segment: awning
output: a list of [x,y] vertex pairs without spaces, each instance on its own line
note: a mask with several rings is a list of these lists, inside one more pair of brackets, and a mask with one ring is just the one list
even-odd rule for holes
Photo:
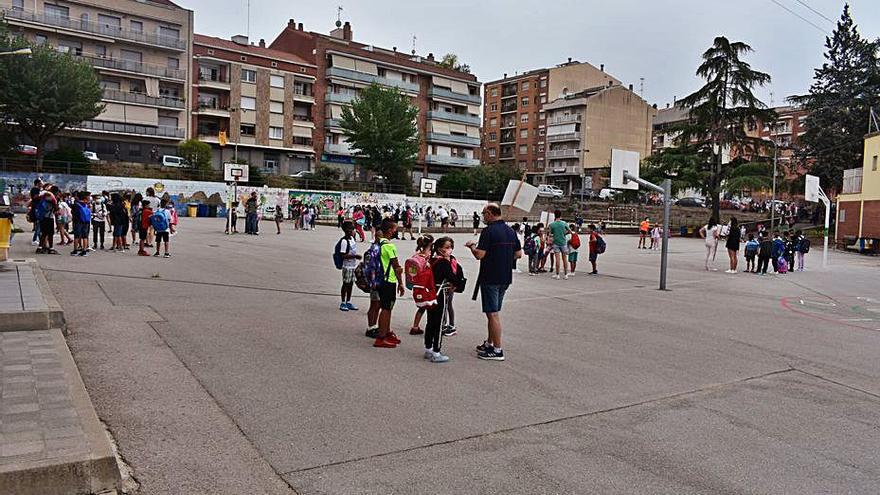
[[356,63],[354,59],[349,58],[334,54],[333,53],[332,58],[333,67],[337,67],[352,70],[356,70]]
[[307,127],[297,126],[292,126],[291,130],[294,137],[312,138],[312,129]]

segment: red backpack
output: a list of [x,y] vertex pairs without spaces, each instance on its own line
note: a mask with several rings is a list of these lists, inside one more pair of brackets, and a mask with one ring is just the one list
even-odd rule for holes
[[431,263],[427,257],[417,253],[410,258],[406,260],[404,269],[406,287],[412,291],[413,299],[418,307],[427,307],[436,304],[436,300],[435,283]]
[[581,245],[581,242],[578,234],[573,232],[569,241],[570,246],[575,249],[579,249]]

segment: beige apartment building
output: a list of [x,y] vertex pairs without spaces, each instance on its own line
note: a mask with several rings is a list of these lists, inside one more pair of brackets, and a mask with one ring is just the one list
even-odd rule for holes
[[186,98],[191,82],[191,73],[188,69],[192,44],[193,12],[166,0],[115,0],[111,2],[95,0],[0,0],[0,8],[13,33],[19,33],[35,43],[45,43],[94,65],[103,89],[106,108],[101,115],[74,128],[63,131],[50,147],[64,145],[78,149],[95,151],[101,159],[141,162],[157,162],[163,154],[176,154],[177,143],[188,137],[189,108]]
[[[192,132],[199,140],[212,145],[215,169],[235,158],[244,159],[252,166],[263,168],[264,173],[288,175],[311,169],[314,163],[313,133],[315,66],[293,54],[267,48],[264,39],[253,45],[245,36],[233,36],[230,40],[196,34],[193,45]],[[226,143],[222,147],[220,142],[221,133],[226,135]]]

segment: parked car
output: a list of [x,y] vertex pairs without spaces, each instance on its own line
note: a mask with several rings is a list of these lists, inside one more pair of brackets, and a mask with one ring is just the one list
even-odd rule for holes
[[184,158],[176,156],[170,155],[162,155],[162,167],[187,168],[188,164]]
[[560,198],[564,197],[565,194],[562,189],[556,186],[547,184],[543,184],[538,186],[538,197]]
[[83,157],[90,162],[96,162],[100,161],[100,160],[98,156],[94,151],[90,151],[86,150],[87,151],[83,151]]
[[706,207],[704,200],[702,198],[694,197],[684,197],[686,198],[681,198],[677,200],[675,204],[679,206],[688,207]]
[[294,178],[307,178],[315,173],[309,170],[303,170],[298,172],[294,174],[290,174],[289,177]]
[[604,188],[599,191],[598,198],[601,200],[607,201],[613,199],[622,192],[614,189]]
[[21,144],[16,146],[16,150],[18,154],[33,156],[37,154],[37,147],[32,145],[27,145]]
[[571,195],[573,198],[578,199],[590,200],[597,199],[597,193],[591,189],[587,188],[580,188],[572,190]]

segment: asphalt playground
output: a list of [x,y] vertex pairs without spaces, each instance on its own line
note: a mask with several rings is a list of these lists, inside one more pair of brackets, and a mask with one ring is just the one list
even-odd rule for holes
[[[832,252],[828,269],[822,269],[820,242],[807,257],[807,272],[782,275],[725,274],[726,255],[718,253],[717,272],[704,271],[700,239],[670,239],[669,291],[658,291],[660,251],[637,250],[635,236],[607,236],[608,251],[600,256],[598,277],[580,273],[566,282],[517,274],[503,307],[506,362],[478,361],[472,348],[486,337],[485,320],[469,291],[454,300],[459,334],[443,341],[451,362],[433,365],[422,358],[422,338],[407,335],[415,307],[407,298],[394,309],[393,327],[404,341],[398,349],[375,349],[364,335],[368,299],[355,288],[360,312],[338,311],[339,274],[330,257],[339,231],[331,227],[275,234],[274,224],[263,222],[261,236],[223,235],[223,219],[183,219],[169,259],[100,252],[88,257],[37,256],[70,324],[69,344],[100,418],[106,423],[143,494],[373,494],[798,493],[877,494],[880,487],[880,260]],[[472,283],[478,266],[463,246],[471,235],[456,235],[456,253]],[[12,257],[35,257],[21,235],[12,247]],[[397,241],[406,257],[415,249],[413,241]]]

